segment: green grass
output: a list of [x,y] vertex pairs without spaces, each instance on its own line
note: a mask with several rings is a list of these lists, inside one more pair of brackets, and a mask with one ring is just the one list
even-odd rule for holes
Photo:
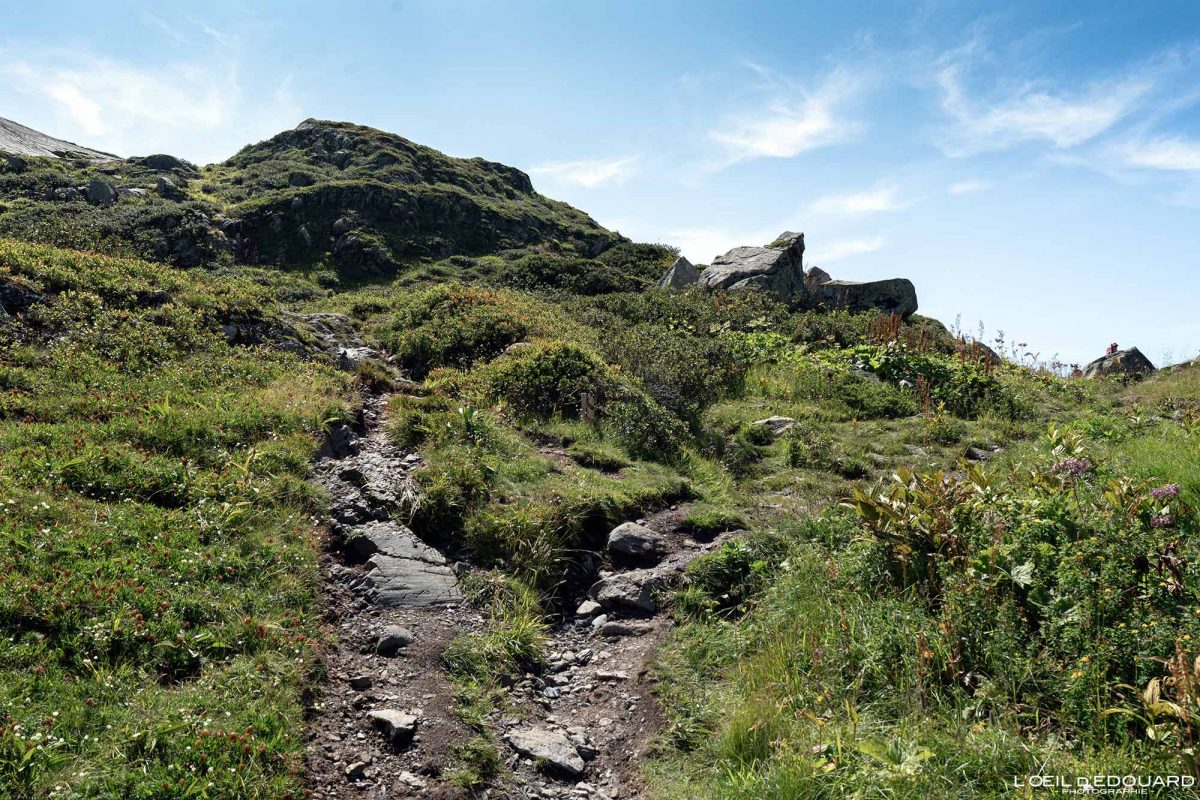
[[[1142,571],[1134,557],[1196,559],[1191,509],[1197,490],[1197,431],[1191,398],[1196,373],[1187,370],[1123,389],[1110,383],[1052,386],[1043,377],[1022,390],[1038,402],[1018,420],[987,414],[973,420],[927,414],[905,419],[839,420],[836,404],[810,426],[798,412],[789,380],[751,373],[746,395],[724,401],[709,412],[715,430],[734,440],[748,420],[771,413],[797,413],[802,462],[797,469],[794,440],[760,444],[732,491],[761,531],[739,547],[727,547],[693,564],[673,606],[682,624],[659,657],[660,694],[670,719],[658,756],[647,768],[656,798],[1010,797],[1014,778],[1028,775],[1191,774],[1196,766],[1182,748],[1194,730],[1158,710],[1158,743],[1149,737],[1138,692],[1154,679],[1185,709],[1197,703],[1163,662],[1179,650],[1186,665],[1197,652],[1197,586],[1189,568]],[[919,540],[940,515],[930,506],[910,529],[841,513],[805,518],[857,486],[883,480],[901,464],[951,469],[968,445],[1005,447],[985,468],[992,482],[976,496],[958,495],[947,507],[956,549],[925,551]],[[865,442],[873,467],[865,482],[839,480],[836,454]],[[1053,465],[1074,452],[1091,466],[1078,482],[1066,482]],[[914,489],[897,507],[901,520],[938,496]],[[1036,418],[1070,422],[1047,443]],[[1178,483],[1178,498],[1154,499],[1149,489]],[[931,421],[958,427],[952,438],[930,430]],[[1169,527],[1154,527],[1150,516],[1168,513]]]
[[[371,130],[333,124],[318,132],[287,132],[207,171],[194,208],[217,202],[261,234],[264,261],[298,271],[293,275],[241,265],[200,272],[0,240],[0,278],[45,297],[18,320],[0,320],[0,795],[89,797],[302,797],[302,691],[321,676],[315,530],[323,501],[304,479],[319,436],[331,420],[351,418],[356,386],[391,391],[388,435],[423,455],[407,513],[417,533],[480,566],[466,588],[488,624],[451,642],[442,660],[455,685],[455,711],[472,733],[453,748],[450,780],[472,792],[497,783],[503,771],[490,721],[505,705],[504,682],[543,663],[551,612],[614,525],[686,501],[681,530],[698,538],[749,530],[692,563],[671,606],[679,622],[656,666],[668,729],[646,770],[655,798],[1011,797],[1013,778],[1039,770],[1074,773],[1173,771],[1191,723],[1159,714],[1160,744],[1150,743],[1137,692],[1152,679],[1182,709],[1200,704],[1163,665],[1177,647],[1190,658],[1199,633],[1193,506],[1200,504],[1195,368],[1132,385],[1068,380],[978,358],[933,321],[793,312],[757,293],[728,297],[643,290],[674,254],[668,247],[624,243],[592,259],[581,248],[600,229],[577,212],[529,193],[518,173],[488,162],[447,159]],[[284,310],[345,312],[415,380],[395,380],[377,365],[349,378],[286,354],[227,346],[222,324],[280,322]],[[81,203],[55,211],[36,236],[37,202],[21,200],[0,210],[0,229],[122,253],[154,249],[150,221],[172,210],[151,198],[107,215]],[[369,210],[412,195],[465,203],[493,221],[524,207],[554,230],[538,244],[480,228],[403,230]],[[388,268],[339,261],[328,249],[335,209],[350,197],[368,211],[345,224]],[[797,421],[778,437],[753,422],[777,414]],[[1089,462],[1069,481],[1055,465],[1071,455]],[[350,153],[341,167],[319,153],[340,141]],[[965,462],[969,449],[998,450],[981,469]],[[71,181],[42,164],[29,180]],[[317,243],[300,246],[292,228],[304,222]],[[398,278],[387,286],[360,285],[385,273]],[[294,171],[319,182],[291,186]],[[268,220],[291,214],[279,232]]]
[[[0,278],[19,275],[48,297],[21,323],[0,336],[0,632],[0,795],[16,798],[44,797],[65,786],[78,797],[301,797],[302,689],[312,681],[318,645],[316,537],[309,519],[320,503],[304,479],[315,442],[328,421],[346,416],[347,386],[331,372],[291,357],[228,347],[218,332],[221,318],[262,312],[263,290],[245,281],[207,279],[135,262],[0,241]],[[145,291],[162,288],[173,296],[166,305],[144,305]]]

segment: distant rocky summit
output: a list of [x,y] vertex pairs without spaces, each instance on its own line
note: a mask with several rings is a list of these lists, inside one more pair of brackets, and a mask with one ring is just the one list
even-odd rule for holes
[[876,310],[906,318],[918,309],[915,287],[909,279],[899,278],[860,282],[833,279],[826,271],[814,266],[806,272],[803,267],[804,233],[783,232],[773,243],[761,247],[749,246],[737,247],[715,258],[710,266],[699,273],[685,258],[678,259],[665,273],[659,283],[661,288],[682,289],[694,286],[709,291],[735,292],[753,288],[768,292],[782,302],[804,309],[843,310],[854,312]]
[[1092,361],[1083,368],[1083,375],[1087,378],[1093,378],[1111,375],[1122,375],[1139,378],[1155,373],[1156,367],[1137,347],[1108,353]]
[[51,137],[8,119],[0,118],[0,153],[8,154],[10,163],[19,160],[24,156],[61,158],[99,163],[118,160],[118,156],[84,147],[73,143]]

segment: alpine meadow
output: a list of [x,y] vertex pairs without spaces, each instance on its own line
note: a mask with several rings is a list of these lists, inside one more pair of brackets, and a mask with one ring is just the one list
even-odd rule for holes
[[922,280],[840,267],[816,210],[805,232],[781,231],[699,258],[668,243],[639,243],[534,188],[541,175],[481,158],[458,158],[369,126],[313,118],[203,167],[176,155],[119,156],[0,118],[0,797],[16,800],[126,800],[360,798],[679,800],[1006,798],[1092,793],[1191,798],[1200,765],[1200,359],[1156,364],[1137,347],[1101,344],[1092,363],[1059,363],[1014,340],[921,314]]

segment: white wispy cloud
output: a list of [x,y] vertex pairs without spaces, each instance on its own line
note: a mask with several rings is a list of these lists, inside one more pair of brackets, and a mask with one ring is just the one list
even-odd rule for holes
[[881,250],[886,244],[885,238],[879,236],[834,241],[827,244],[812,248],[808,254],[811,263],[818,264],[823,264],[835,262],[849,258],[874,252]]
[[200,162],[225,158],[255,135],[269,135],[296,123],[302,117],[284,78],[261,96],[247,97],[239,71],[239,55],[232,46],[205,47],[185,60],[149,65],[84,50],[12,45],[0,48],[0,102],[12,114],[30,115],[17,121],[44,127],[48,134],[121,155],[168,151]]
[[908,203],[900,199],[898,186],[890,185],[880,185],[871,189],[862,191],[826,195],[817,198],[808,205],[807,209],[809,213],[815,214],[849,216],[861,216],[874,213],[890,212],[905,209]]
[[955,196],[974,193],[987,190],[992,186],[991,182],[981,179],[968,179],[951,184],[947,189],[948,193]]
[[954,123],[942,146],[949,156],[962,156],[984,151],[1004,149],[1029,140],[1047,142],[1056,148],[1068,148],[1083,144],[1106,132],[1134,112],[1155,86],[1154,79],[1145,75],[1134,75],[1110,81],[1096,82],[1073,91],[1058,90],[1032,82],[1024,83],[997,99],[971,97],[966,87],[963,66],[949,63],[938,72],[937,82],[941,90],[941,106]]
[[1125,164],[1132,167],[1157,170],[1187,172],[1200,172],[1200,141],[1177,136],[1164,136],[1146,141],[1135,141],[1126,143],[1121,149]]
[[573,184],[587,188],[594,188],[607,185],[620,185],[638,172],[640,159],[636,156],[607,159],[605,158],[546,163],[530,168],[530,174],[543,175],[555,181]]
[[709,131],[709,137],[724,148],[727,158],[722,167],[742,160],[765,157],[789,158],[810,150],[831,145],[852,138],[862,130],[862,123],[850,115],[846,105],[859,93],[861,82],[845,70],[835,70],[813,89],[789,86],[785,81],[776,80],[769,72],[756,65],[747,65],[761,77],[772,81],[771,97],[768,101],[728,116],[721,125]]

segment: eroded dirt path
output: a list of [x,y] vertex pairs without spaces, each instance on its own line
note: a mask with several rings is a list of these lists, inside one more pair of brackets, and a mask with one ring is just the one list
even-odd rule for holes
[[335,642],[326,655],[327,682],[313,704],[308,735],[309,784],[314,798],[456,797],[517,798],[637,798],[643,795],[638,766],[652,737],[663,727],[648,666],[672,622],[660,607],[660,594],[678,581],[689,560],[719,543],[699,543],[678,532],[686,507],[668,509],[622,527],[603,556],[606,568],[580,587],[569,611],[549,631],[547,668],[540,674],[527,674],[506,688],[506,699],[489,721],[506,767],[490,786],[472,794],[452,784],[453,749],[477,735],[453,713],[454,688],[441,659],[446,646],[459,634],[484,630],[486,614],[463,600],[458,578],[473,568],[426,544],[396,519],[414,488],[410,476],[422,463],[419,455],[393,446],[385,431],[386,395],[367,399],[358,426],[335,429],[317,457],[313,480],[330,496],[330,541],[323,568]]

